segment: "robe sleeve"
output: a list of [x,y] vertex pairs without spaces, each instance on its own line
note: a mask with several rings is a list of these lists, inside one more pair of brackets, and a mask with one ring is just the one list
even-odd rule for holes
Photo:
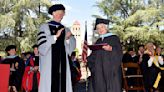
[[120,40],[117,36],[113,36],[111,42],[113,44],[109,44],[112,46],[112,58],[113,60],[112,61],[114,65],[120,66],[122,61],[123,53],[122,54],[122,49],[121,45]]
[[43,24],[43,26],[42,24],[39,30],[38,37],[37,42],[38,40],[39,52],[41,55],[46,55],[49,50],[51,49],[51,45],[56,43],[57,38],[56,37],[55,35],[50,35],[50,33],[49,26],[47,24]]
[[[71,53],[75,50],[76,46],[76,38],[75,40],[74,36],[71,36],[70,38],[65,41],[65,47],[66,45],[65,49],[66,47],[66,51],[69,55],[70,57],[71,55]],[[67,28],[65,28],[65,30],[66,32],[71,31]]]
[[87,65],[92,73],[94,71],[94,67],[96,58],[96,51],[92,51],[92,52],[87,58]]
[[147,70],[148,66],[148,61],[150,58],[151,57],[147,54],[143,54],[142,59],[141,65],[141,69],[144,75],[144,73],[147,73],[148,69]]

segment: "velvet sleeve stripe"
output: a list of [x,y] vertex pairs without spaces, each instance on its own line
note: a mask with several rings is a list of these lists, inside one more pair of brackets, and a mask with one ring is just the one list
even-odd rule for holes
[[45,36],[41,36],[36,40],[38,41],[42,39],[45,39],[47,37]]
[[38,43],[38,47],[48,41],[46,40],[44,40]]
[[38,33],[38,38],[37,39],[38,43],[43,42],[41,41],[46,40],[46,36],[45,32],[42,31]]
[[47,41],[46,36],[42,36],[38,37],[37,41],[38,43],[39,44],[43,42]]
[[45,32],[40,32],[39,31],[38,36],[42,34],[45,34]]

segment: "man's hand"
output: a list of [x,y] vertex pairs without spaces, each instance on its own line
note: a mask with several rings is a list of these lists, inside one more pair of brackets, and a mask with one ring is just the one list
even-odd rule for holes
[[71,31],[68,31],[66,34],[66,40],[68,40],[72,35]]
[[18,69],[18,67],[19,63],[17,61],[15,64],[16,69]]
[[56,34],[57,39],[61,34],[64,29],[65,28],[60,28],[62,29],[58,30],[58,31]]
[[34,66],[34,71],[38,71],[39,67],[40,66]]

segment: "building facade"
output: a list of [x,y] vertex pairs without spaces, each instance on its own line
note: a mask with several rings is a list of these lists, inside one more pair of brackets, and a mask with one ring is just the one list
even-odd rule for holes
[[77,21],[75,21],[71,27],[71,31],[76,40],[76,50],[78,51],[78,55],[81,56],[82,52],[82,42],[81,31],[81,27],[79,22]]

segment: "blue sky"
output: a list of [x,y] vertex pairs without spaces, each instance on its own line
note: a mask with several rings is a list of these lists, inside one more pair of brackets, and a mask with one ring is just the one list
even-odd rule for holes
[[51,0],[55,3],[59,3],[63,4],[66,8],[66,14],[63,20],[62,21],[63,24],[69,27],[72,26],[73,22],[77,20],[78,21],[80,22],[81,26],[82,31],[81,29],[82,35],[83,35],[85,31],[85,22],[86,20],[88,25],[87,27],[88,35],[91,35],[93,30],[92,31],[93,27],[92,24],[94,20],[95,22],[95,18],[92,17],[92,15],[99,15],[103,17],[103,13],[102,15],[100,11],[95,5],[97,4],[95,3],[102,0]]
[[69,24],[72,20],[73,21],[77,20],[81,22],[88,20],[88,21],[92,21],[93,19],[91,16],[94,14],[100,14],[99,9],[95,6],[97,1],[102,1],[100,0],[51,0],[57,3],[61,3],[64,4],[65,8],[66,6],[66,14],[63,20],[63,24],[64,23],[69,26],[71,25]]

